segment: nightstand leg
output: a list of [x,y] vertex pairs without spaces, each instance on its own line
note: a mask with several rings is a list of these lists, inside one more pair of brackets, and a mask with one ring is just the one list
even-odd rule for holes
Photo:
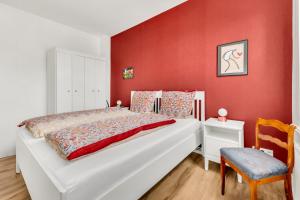
[[20,174],[21,171],[19,167],[19,165],[16,161],[16,174]]
[[209,161],[206,157],[205,159],[205,170],[208,171],[209,167]]
[[238,174],[237,173],[237,178],[239,183],[242,183],[242,176]]

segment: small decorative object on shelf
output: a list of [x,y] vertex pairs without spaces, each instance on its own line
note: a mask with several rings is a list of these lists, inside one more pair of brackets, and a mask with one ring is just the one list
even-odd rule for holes
[[222,122],[226,122],[227,120],[226,116],[228,115],[228,111],[224,108],[220,108],[218,111],[219,116],[218,119],[218,120]]
[[120,109],[121,107],[122,101],[121,100],[117,100],[117,108]]

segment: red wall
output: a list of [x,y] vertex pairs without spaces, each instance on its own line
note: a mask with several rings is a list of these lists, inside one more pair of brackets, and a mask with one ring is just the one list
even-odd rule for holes
[[[234,119],[245,120],[245,146],[252,146],[254,142],[254,132],[255,120],[259,117],[274,118],[287,122],[291,122],[292,62],[292,0],[286,0],[191,0],[124,32],[112,37],[112,57],[111,94],[112,102],[121,99],[125,104],[129,104],[130,90],[204,90],[206,94],[206,117],[216,116],[218,108],[223,107],[227,108],[229,112],[229,118]],[[216,45],[244,39],[249,39],[249,76],[221,77],[216,77],[217,54]],[[135,66],[135,78],[131,80],[122,80],[122,69],[128,66]],[[282,159],[285,154],[274,152]]]

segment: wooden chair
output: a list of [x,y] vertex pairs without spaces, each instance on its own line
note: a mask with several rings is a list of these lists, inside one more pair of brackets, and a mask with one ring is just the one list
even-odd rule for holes
[[[230,166],[233,170],[240,174],[243,178],[250,186],[251,200],[257,200],[257,186],[263,184],[269,183],[277,181],[284,180],[285,192],[287,200],[293,200],[291,177],[294,165],[294,132],[296,127],[292,125],[285,124],[277,120],[267,120],[259,118],[256,124],[256,149],[248,148],[221,148],[221,175],[222,183],[221,187],[222,195],[224,195],[225,191],[225,182],[226,164]],[[271,156],[268,155],[259,150],[260,148],[260,140],[267,141],[275,144],[282,148],[286,149],[288,152],[287,164],[284,163]],[[287,143],[269,135],[265,135],[260,132],[260,126],[272,127],[277,129],[282,132],[287,133]]]

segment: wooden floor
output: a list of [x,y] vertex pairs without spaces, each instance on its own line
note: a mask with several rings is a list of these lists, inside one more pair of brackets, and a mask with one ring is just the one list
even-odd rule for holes
[[21,175],[16,175],[15,170],[15,157],[10,157],[6,158],[0,159],[0,200],[29,200],[30,198],[23,179]]
[[[207,173],[203,168],[203,158],[196,154],[192,154],[188,157],[147,193],[139,200],[220,200],[240,200],[249,199],[249,190],[246,183],[240,184],[236,182],[236,175],[233,171],[229,170],[227,174],[226,189],[225,197],[220,195],[220,184],[219,166],[218,164],[210,163],[210,169]],[[0,200],[29,200],[30,198],[23,180],[22,175],[15,175],[15,157],[10,157],[8,158],[0,159]],[[278,200],[285,199],[284,195],[283,182],[279,182],[267,185],[259,186],[258,191],[258,199],[271,200]]]

